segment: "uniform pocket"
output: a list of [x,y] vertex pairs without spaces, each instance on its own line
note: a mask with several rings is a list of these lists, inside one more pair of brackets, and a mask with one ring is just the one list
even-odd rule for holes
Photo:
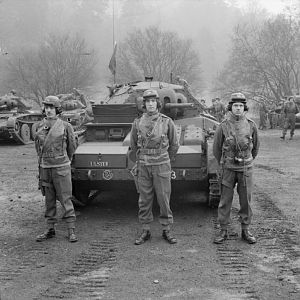
[[170,164],[164,164],[159,166],[159,171],[158,169],[157,175],[164,178],[171,178],[171,168]]
[[61,166],[63,167],[58,167],[57,170],[57,175],[60,176],[64,177],[68,175],[69,175],[70,171],[70,166]]

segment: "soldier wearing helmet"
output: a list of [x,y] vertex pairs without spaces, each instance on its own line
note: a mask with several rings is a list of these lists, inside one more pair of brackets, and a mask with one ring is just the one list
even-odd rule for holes
[[[46,108],[51,108],[51,107],[55,108],[55,114],[55,115],[59,115],[62,111],[62,108],[61,103],[58,97],[56,96],[48,96],[42,101],[43,107],[44,105],[42,112],[47,116]],[[54,113],[51,113],[51,109],[47,109],[48,113],[48,116],[50,113],[50,115]]]
[[151,237],[150,228],[150,224],[153,220],[152,208],[155,192],[160,209],[159,221],[162,226],[163,232],[162,237],[172,245],[178,241],[170,234],[170,227],[173,222],[173,215],[170,206],[171,182],[171,167],[170,160],[174,159],[179,147],[179,142],[177,137],[175,124],[170,118],[160,113],[161,104],[159,100],[159,96],[156,90],[151,89],[145,91],[143,95],[143,105],[146,111],[145,113],[134,121],[131,132],[131,150],[135,155],[137,167],[137,184],[139,195],[139,214],[138,212],[139,220],[142,225],[142,232],[139,238],[136,239],[135,244],[139,245],[145,242]]
[[292,140],[294,135],[296,120],[296,114],[300,112],[299,111],[298,107],[295,102],[293,96],[291,96],[287,99],[289,100],[284,104],[283,109],[283,119],[284,117],[282,136],[280,137],[283,141],[284,140],[287,133],[288,128],[290,127],[290,138],[288,139]]
[[237,190],[239,197],[240,206],[239,215],[239,220],[241,224],[241,238],[250,244],[256,243],[255,237],[250,233],[249,228],[252,218],[251,200],[252,194],[252,187],[253,161],[258,154],[259,144],[258,131],[256,125],[253,121],[246,117],[245,113],[248,109],[245,95],[241,93],[232,93],[230,101],[228,105],[228,116],[225,120],[221,122],[215,133],[213,148],[213,153],[220,165],[221,173],[221,197],[218,209],[218,220],[220,224],[221,230],[218,236],[214,239],[214,243],[221,244],[228,238],[228,228],[230,221],[230,215],[234,192],[235,185],[237,185]]
[[76,218],[72,200],[71,166],[70,165],[76,146],[75,136],[72,126],[68,123],[57,117],[61,110],[61,105],[57,96],[48,96],[42,102],[44,106],[43,110],[46,116],[39,124],[35,136],[35,147],[38,155],[39,169],[39,187],[45,197],[46,209],[45,216],[47,223],[47,230],[43,233],[37,236],[36,241],[40,242],[46,240],[55,236],[55,224],[57,223],[56,208],[56,198],[60,201],[64,211],[63,217],[66,221],[68,226],[68,238],[70,242],[76,242],[77,238],[75,234],[75,222]]

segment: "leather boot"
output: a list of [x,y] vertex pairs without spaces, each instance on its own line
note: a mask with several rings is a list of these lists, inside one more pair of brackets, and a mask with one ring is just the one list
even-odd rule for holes
[[69,242],[73,243],[78,241],[78,239],[75,233],[75,230],[73,229],[69,229],[68,236],[68,238]]
[[293,140],[293,136],[291,135],[289,139],[289,140]]
[[151,234],[149,230],[143,230],[143,231],[139,238],[135,240],[135,245],[140,245],[144,243],[151,238]]
[[250,233],[248,229],[242,229],[242,239],[249,243],[249,244],[253,244],[256,243],[256,240],[254,236]]
[[168,230],[163,230],[162,236],[168,243],[173,244],[177,243],[177,239],[171,235],[170,231]]
[[48,230],[41,234],[36,237],[36,241],[39,242],[41,242],[54,237],[55,236],[55,232],[54,228],[49,228]]
[[224,242],[228,237],[228,231],[225,229],[221,229],[220,233],[216,236],[213,242],[216,244],[220,244],[224,243]]
[[280,139],[285,140],[285,135],[284,135],[280,137]]

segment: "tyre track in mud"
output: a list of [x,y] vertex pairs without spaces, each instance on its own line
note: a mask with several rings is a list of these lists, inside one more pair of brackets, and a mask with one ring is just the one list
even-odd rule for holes
[[[260,299],[258,292],[253,285],[251,280],[252,272],[251,268],[252,268],[251,262],[241,247],[237,243],[233,243],[238,239],[238,235],[230,225],[229,231],[229,235],[228,239],[225,243],[216,245],[216,250],[220,265],[222,266],[221,277],[223,278],[227,291],[229,291],[232,296],[232,299]],[[217,210],[212,218],[212,221],[216,234],[220,229],[217,219]],[[235,217],[237,214],[237,209],[233,208],[232,211],[232,219],[238,219]]]
[[[31,245],[27,249],[25,246],[24,251],[24,255],[18,257],[12,260],[11,259],[6,261],[6,266],[2,267],[0,271],[0,281],[3,285],[7,282],[15,280],[17,277],[22,275],[23,274],[32,270],[32,267],[36,265],[36,257],[45,254],[45,248],[40,244],[36,243]],[[9,248],[5,251],[10,252]]]
[[275,271],[278,282],[288,290],[289,294],[289,299],[299,299],[300,291],[300,241],[299,232],[293,229],[295,226],[283,213],[276,205],[268,194],[260,190],[258,186],[255,187],[254,198],[255,198],[254,207],[260,211],[261,213],[258,218],[258,222],[252,225],[258,238],[258,243],[262,246],[260,250],[264,252],[264,255],[262,263],[266,268],[271,268]]
[[[299,232],[293,229],[293,224],[273,202],[270,196],[260,190],[257,185],[253,194],[253,208],[258,212],[257,221],[251,225],[252,230],[257,238],[257,244],[248,246],[246,243],[238,243],[240,239],[233,228],[239,227],[238,216],[238,208],[233,206],[231,214],[232,221],[229,231],[229,239],[224,243],[216,246],[216,251],[222,270],[221,275],[223,278],[227,291],[231,293],[233,299],[269,299],[271,293],[273,299],[299,299],[300,291],[300,243]],[[217,219],[217,210],[211,220],[212,221],[216,234],[220,228]],[[266,293],[264,287],[269,290],[272,285],[277,286],[276,290]],[[265,277],[265,281],[260,279]]]
[[117,257],[119,249],[119,245],[122,241],[122,237],[117,229],[123,224],[120,220],[106,222],[103,226],[101,232],[101,238],[98,240],[94,240],[88,243],[86,250],[80,253],[72,262],[68,268],[60,271],[54,283],[41,292],[39,296],[34,299],[43,299],[101,299],[104,297],[111,270],[117,263]]

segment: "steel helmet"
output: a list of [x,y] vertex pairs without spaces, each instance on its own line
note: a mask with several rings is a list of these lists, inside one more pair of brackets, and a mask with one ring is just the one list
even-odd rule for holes
[[53,106],[56,108],[61,108],[61,103],[58,97],[56,96],[47,96],[42,102],[44,105]]
[[244,94],[239,92],[235,93],[234,92],[231,96],[231,98],[230,102],[237,102],[246,103],[246,98]]
[[159,99],[159,96],[157,91],[152,89],[149,89],[145,91],[144,90],[143,97],[144,100],[148,98],[152,98]]

